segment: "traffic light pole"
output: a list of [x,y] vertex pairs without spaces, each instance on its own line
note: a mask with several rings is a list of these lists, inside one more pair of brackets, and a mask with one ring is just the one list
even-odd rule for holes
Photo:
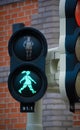
[[28,113],[27,124],[26,130],[43,130],[42,121],[42,100],[39,100],[35,105],[35,112],[33,113]]
[[59,80],[60,66],[60,62],[59,58],[60,60],[59,47],[55,47],[55,48],[48,49],[48,53],[46,59],[46,72],[48,83],[47,93],[48,92],[53,93],[51,92],[55,93],[53,92],[60,93],[59,88]]
[[[49,48],[47,57],[46,62],[46,73],[48,81],[48,87],[47,91],[50,92],[58,92],[59,94],[59,86],[58,88],[59,82],[59,77],[58,79],[59,75],[59,64],[58,66],[59,60],[59,48],[52,48],[54,49],[50,49]],[[35,105],[35,112],[33,113],[28,113],[27,122],[26,130],[43,130],[42,121],[42,100],[39,100]],[[53,70],[51,69],[52,67],[53,69]],[[52,77],[54,78],[51,78]]]

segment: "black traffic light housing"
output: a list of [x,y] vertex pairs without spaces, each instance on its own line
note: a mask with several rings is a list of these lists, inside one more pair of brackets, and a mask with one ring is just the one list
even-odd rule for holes
[[47,44],[46,40],[44,36],[41,32],[34,28],[30,27],[25,27],[23,23],[13,24],[13,33],[9,41],[8,49],[10,57],[10,74],[8,80],[8,87],[11,94],[13,98],[20,102],[21,106],[21,112],[33,112],[34,110],[34,106],[35,102],[42,98],[47,88],[47,79],[45,73],[45,62],[47,51]]
[[[66,87],[66,91],[70,104],[70,111],[74,112],[75,110],[75,104],[76,102],[80,102],[80,98],[77,93],[76,89],[76,85],[77,79],[76,81],[79,71],[80,73],[80,62],[77,57],[76,52],[77,50],[78,52],[77,48],[76,50],[77,40],[80,36],[80,28],[78,24],[77,23],[75,14],[76,10],[76,7],[79,1],[77,0],[66,0],[65,4],[65,8],[66,22],[66,35],[65,40],[66,56],[66,84],[65,82]],[[78,84],[78,87],[80,87],[80,84]]]

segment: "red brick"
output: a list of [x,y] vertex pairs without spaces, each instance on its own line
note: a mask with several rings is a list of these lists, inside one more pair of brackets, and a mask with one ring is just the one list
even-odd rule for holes
[[77,116],[78,120],[80,120],[80,115]]
[[[3,114],[4,114],[4,110],[0,108],[0,113]],[[0,118],[1,120],[1,116]]]
[[14,108],[15,106],[15,104],[13,103],[9,103],[8,106],[10,109],[11,107]]
[[16,13],[20,11],[20,8],[15,8],[14,10],[14,7],[11,11],[12,13]]
[[3,36],[7,35],[7,31],[5,30],[4,32],[3,30],[0,34],[1,37],[5,37]]
[[3,97],[1,98],[6,98],[6,93],[2,93],[0,94],[0,98]]
[[0,6],[0,11],[3,10],[4,10],[4,6]]
[[80,121],[76,121],[72,124],[75,126],[80,126]]
[[11,36],[5,36],[4,40],[7,41],[9,41],[10,37]]
[[24,16],[24,12],[20,11],[22,12],[20,12],[16,15],[19,17],[23,17]]
[[73,117],[74,122],[76,119],[77,121],[77,116],[75,114]]
[[0,56],[6,56],[6,51],[2,51],[1,53],[0,51]]
[[7,22],[8,21],[1,21],[0,24],[0,26],[5,26]]
[[31,10],[35,8],[35,5],[33,4],[25,7],[27,8],[25,9]]
[[5,65],[9,66],[10,65],[10,61],[7,61],[7,64]]
[[3,124],[4,125],[0,124],[0,128],[1,130],[5,130],[6,126]]
[[33,4],[35,2],[36,4],[37,0],[32,0]]
[[6,62],[2,62],[1,64],[0,62],[0,66],[6,66],[7,65]]
[[18,124],[16,124],[15,127],[17,128],[24,129],[26,126],[26,124],[22,123],[23,124],[20,123]]
[[18,1],[17,6],[21,8],[21,7],[25,5],[25,2],[19,2]]
[[[8,109],[5,109],[5,114],[8,113],[9,113],[11,112],[10,108],[6,108]],[[9,101],[9,100],[8,99],[8,101]]]
[[13,3],[12,5],[11,3],[11,8],[16,8],[18,5],[18,3]]
[[10,15],[6,15],[5,17],[5,21],[6,20],[10,19]]
[[25,15],[30,16],[32,11],[30,10],[26,10],[25,13]]
[[14,19],[10,19],[9,21],[8,19],[8,23],[9,25],[14,23]]
[[26,113],[23,118],[21,116],[18,120],[18,123],[22,123],[23,122],[24,124],[27,119],[26,116]]
[[9,118],[13,118],[11,119],[15,118],[20,117],[20,114],[18,113],[11,113],[10,115],[9,113]]
[[30,5],[32,2],[33,1],[27,0],[24,2],[24,5]]
[[2,26],[0,28],[0,32],[2,32],[4,30]]
[[[6,41],[0,41],[0,45],[1,49],[2,47],[6,47]],[[4,39],[3,36],[2,39]],[[4,48],[3,49],[4,51]]]
[[4,83],[0,83],[0,87],[2,87],[2,88],[6,86],[8,84]]
[[0,93],[5,91],[4,90],[3,88],[0,88]]
[[9,25],[5,25],[4,30],[8,30],[6,31],[11,30],[11,27],[13,27]]
[[17,18],[18,23],[19,22],[28,21],[30,20],[29,17],[25,16],[27,17]]
[[[1,113],[0,115],[0,119],[5,119],[6,118],[6,114],[5,113]],[[3,107],[2,109],[4,109]]]
[[4,20],[4,16],[0,16],[0,22]]
[[17,17],[17,13],[15,13],[11,15],[11,19],[12,17],[13,19]]
[[[10,130],[14,130],[14,123],[12,122],[11,124],[7,125],[7,129]],[[17,130],[16,128],[15,130]]]
[[4,92],[8,93],[9,92],[8,87],[9,86],[6,86],[2,89],[4,89]]
[[14,108],[12,108],[11,110],[12,114],[14,112],[18,112],[16,107]]
[[0,104],[0,108],[5,108],[6,106],[6,104]]
[[3,46],[0,46],[0,51],[4,51],[4,50]]
[[3,37],[0,37],[0,42],[3,41]]
[[5,119],[4,123],[9,125],[11,122],[11,120],[9,119]]
[[37,8],[36,10],[35,8],[33,11],[32,9],[32,14],[37,14],[38,12]]
[[30,26],[31,25],[31,21],[27,21],[29,22],[25,22],[25,24],[26,26]]
[[0,57],[0,61],[3,62],[4,61],[4,57]]
[[6,56],[5,59],[6,60],[9,62],[10,62],[10,57],[8,56]]
[[15,107],[19,107],[20,103],[19,105],[19,102],[15,102]]
[[5,15],[6,11],[4,10],[0,10],[0,16],[1,16]]
[[75,112],[75,114],[80,114],[80,110],[77,109]]
[[14,122],[15,125],[18,121],[18,118],[13,119],[12,117],[11,122]]

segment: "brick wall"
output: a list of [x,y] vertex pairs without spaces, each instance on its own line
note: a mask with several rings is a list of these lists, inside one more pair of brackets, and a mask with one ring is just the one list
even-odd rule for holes
[[47,39],[48,44],[48,48],[55,47],[59,45],[59,0],[47,0],[47,3],[46,0],[38,0],[39,2],[38,6],[39,6],[38,10],[38,14],[36,14],[33,16],[32,17],[32,24],[31,22],[32,26],[33,26],[35,27],[44,33],[44,34]]
[[[25,130],[26,128],[26,114],[23,114],[19,112],[19,103],[12,98],[8,90],[7,85],[7,80],[9,72],[9,58],[7,50],[8,41],[12,32],[12,24],[16,22],[22,22],[27,26],[32,26],[40,30],[44,34],[47,39],[49,48],[55,47],[59,45],[59,0],[47,0],[47,3],[46,0],[25,0],[24,2],[20,2],[3,6],[0,6],[0,100],[1,98],[0,105],[0,130]],[[65,105],[64,101],[61,99],[61,95],[58,93],[49,93],[47,92],[44,97],[43,100],[43,126],[44,130],[79,130],[80,128],[80,114],[79,105],[77,105],[77,109],[75,114],[73,114],[69,112],[69,108]]]
[[30,26],[31,24],[31,19],[32,15],[36,14],[38,11],[38,4],[37,0],[25,0],[24,2],[20,2],[12,4],[4,5],[5,6],[0,6],[0,130],[25,130],[26,128],[26,119],[27,115],[25,114],[20,113],[19,107],[19,103],[12,98],[8,90],[7,84],[7,80],[9,72],[9,63],[8,48],[8,41],[12,33],[12,24],[18,22],[16,23],[23,22],[26,26]]

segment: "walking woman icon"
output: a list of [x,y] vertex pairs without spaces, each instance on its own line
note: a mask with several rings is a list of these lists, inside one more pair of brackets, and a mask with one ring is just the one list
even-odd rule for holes
[[25,73],[25,76],[19,81],[21,85],[21,82],[24,80],[23,86],[17,91],[20,93],[22,93],[22,89],[23,90],[27,87],[28,87],[30,91],[34,94],[37,92],[33,89],[32,82],[35,84],[36,84],[36,82],[30,75],[31,72],[29,71],[23,71],[22,74]]

